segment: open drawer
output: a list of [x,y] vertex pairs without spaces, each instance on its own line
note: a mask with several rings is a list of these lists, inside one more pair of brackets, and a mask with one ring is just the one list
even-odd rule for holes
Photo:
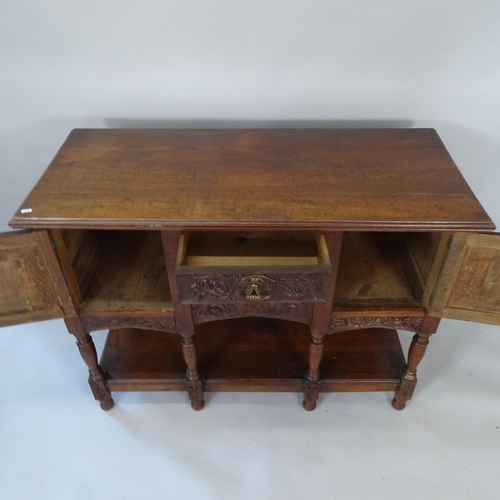
[[274,301],[313,302],[325,300],[328,295],[328,280],[324,277],[331,273],[332,269],[324,236],[317,233],[293,232],[185,232],[180,240],[176,272],[181,303],[195,304],[219,302],[252,301]]

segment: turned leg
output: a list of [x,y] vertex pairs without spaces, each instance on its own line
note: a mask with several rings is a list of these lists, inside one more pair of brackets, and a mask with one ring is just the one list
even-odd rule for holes
[[76,337],[76,342],[80,353],[89,370],[89,377],[88,381],[95,399],[99,401],[100,405],[103,410],[109,410],[114,406],[114,402],[107,384],[105,373],[98,364],[96,349],[92,338],[88,333],[83,337]]
[[197,359],[195,337],[196,336],[192,335],[188,338],[183,336],[181,341],[183,354],[187,366],[186,381],[186,386],[189,399],[190,399],[192,408],[197,411],[203,409],[204,405],[204,397],[200,373],[197,367]]
[[332,304],[343,236],[343,232],[325,232],[324,235],[327,247],[332,270],[331,274],[323,277],[323,287],[327,292],[324,302],[318,302],[314,304],[309,349],[308,368],[305,375],[304,386],[304,394],[303,407],[308,411],[315,410],[320,391],[321,383],[319,369],[322,358],[324,341],[326,335],[329,331],[331,319]]
[[187,366],[186,379],[186,389],[193,409],[197,411],[204,407],[204,397],[201,376],[197,366],[197,355],[191,306],[181,303],[178,299],[180,284],[175,272],[177,256],[180,242],[181,232],[177,230],[166,230],[161,232],[167,271],[174,309],[177,331],[181,336],[181,342],[183,355]]
[[402,410],[406,407],[406,402],[411,399],[417,383],[417,368],[424,356],[427,347],[429,343],[429,338],[437,329],[439,323],[439,319],[426,316],[419,332],[414,335],[409,351],[407,365],[402,374],[400,384],[396,390],[392,404],[393,408],[397,410]]
[[322,357],[324,341],[324,337],[320,339],[315,338],[311,335],[310,339],[309,358],[309,367],[306,373],[304,385],[304,396],[303,407],[308,411],[314,410],[319,396],[321,382],[320,380],[319,367]]
[[176,319],[177,327],[181,337],[182,353],[187,366],[186,377],[186,389],[193,409],[197,411],[203,409],[205,403],[201,378],[197,363],[197,354],[193,323],[190,306],[180,305],[177,306]]
[[304,395],[303,406],[305,410],[310,411],[315,410],[321,386],[320,374],[319,369],[323,353],[324,340],[330,324],[330,319],[331,303],[318,303],[314,305],[309,347],[308,368],[306,371],[304,383]]
[[106,379],[106,375],[99,365],[95,345],[92,338],[83,328],[79,320],[75,318],[65,320],[68,329],[76,338],[76,342],[81,356],[89,370],[89,377],[88,381],[95,399],[100,402],[100,405],[103,410],[108,410],[112,408],[114,404]]

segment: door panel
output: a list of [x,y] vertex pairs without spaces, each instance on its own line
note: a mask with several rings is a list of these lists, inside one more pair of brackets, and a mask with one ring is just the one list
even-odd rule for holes
[[55,255],[52,251],[48,234],[44,231],[23,231],[0,234],[0,326],[4,326],[63,317],[67,303],[67,290],[63,283],[63,290],[56,290],[55,283],[59,282],[60,289],[60,276],[53,276],[60,272]]
[[500,234],[478,234],[456,233],[453,238],[442,270],[436,286],[429,312],[432,316],[500,325]]

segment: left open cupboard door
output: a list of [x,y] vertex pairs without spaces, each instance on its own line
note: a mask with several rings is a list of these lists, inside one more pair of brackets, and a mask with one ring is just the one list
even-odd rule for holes
[[74,304],[65,282],[55,253],[52,246],[50,236],[46,231],[14,231],[0,234],[0,327],[50,319],[75,316],[76,312]]

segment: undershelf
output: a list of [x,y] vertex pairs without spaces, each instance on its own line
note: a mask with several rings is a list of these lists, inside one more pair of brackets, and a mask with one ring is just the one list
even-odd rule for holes
[[[258,318],[246,318],[208,323],[196,327],[198,359],[205,391],[262,391],[301,392],[303,388],[303,378],[307,363],[309,344],[309,330],[307,326],[291,322]],[[337,333],[326,338],[323,359],[320,370],[322,379],[321,390],[325,392],[376,391],[388,391],[396,389],[405,360],[396,330],[379,328]],[[108,383],[112,391],[152,391],[185,390],[185,367],[178,335],[147,330],[127,329],[110,330],[101,360],[101,366],[108,374]]]

